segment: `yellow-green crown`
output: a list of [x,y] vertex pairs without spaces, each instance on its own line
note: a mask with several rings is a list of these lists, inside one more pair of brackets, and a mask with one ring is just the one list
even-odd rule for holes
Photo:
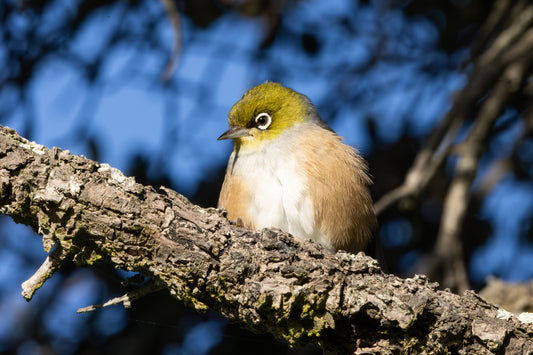
[[[319,117],[314,106],[306,96],[275,82],[266,82],[247,91],[243,96],[232,108],[229,114],[229,124],[233,132],[239,129],[240,134],[224,135],[220,139],[225,139],[229,138],[234,139],[238,143],[255,145],[261,142],[276,138],[281,134],[295,125],[306,122],[315,122],[322,125],[323,121]],[[271,121],[268,125],[263,120],[268,119]],[[258,117],[262,114],[266,114],[267,116]]]

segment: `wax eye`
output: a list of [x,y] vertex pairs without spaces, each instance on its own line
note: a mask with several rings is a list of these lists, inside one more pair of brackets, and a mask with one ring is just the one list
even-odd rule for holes
[[270,115],[266,113],[263,112],[263,113],[258,114],[255,119],[256,127],[261,130],[265,130],[271,125],[272,121],[272,119]]

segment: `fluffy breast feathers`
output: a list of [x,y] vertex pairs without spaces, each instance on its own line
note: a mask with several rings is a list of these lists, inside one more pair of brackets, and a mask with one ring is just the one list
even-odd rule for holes
[[368,187],[371,181],[368,175],[366,163],[353,148],[343,143],[340,138],[332,131],[313,123],[304,123],[287,132],[275,141],[252,151],[234,151],[229,162],[219,201],[219,208],[225,208],[228,212],[228,218],[236,221],[239,217],[247,227],[256,229],[270,227],[279,228],[300,238],[314,240],[324,245],[331,250],[343,250],[354,252],[362,250],[371,238],[376,224],[376,220]]

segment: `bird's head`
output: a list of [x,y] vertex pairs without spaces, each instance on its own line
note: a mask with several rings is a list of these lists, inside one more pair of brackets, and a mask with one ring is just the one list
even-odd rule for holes
[[243,96],[232,108],[229,114],[229,120],[230,129],[221,135],[218,140],[233,139],[238,149],[254,149],[279,138],[282,134],[302,123],[309,122],[322,122],[319,117],[314,106],[306,96],[275,82],[266,82],[247,91]]

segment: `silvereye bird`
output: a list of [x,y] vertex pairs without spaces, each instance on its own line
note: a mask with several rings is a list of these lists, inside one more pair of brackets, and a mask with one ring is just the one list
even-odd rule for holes
[[300,238],[314,240],[333,252],[340,249],[351,252],[362,251],[371,239],[376,220],[368,187],[371,182],[366,163],[356,150],[342,142],[341,138],[320,118],[315,107],[307,97],[278,83],[266,82],[249,90],[232,108],[229,114],[229,129],[217,139],[233,139],[234,148],[229,160],[217,207],[226,209],[230,220],[241,220],[243,225],[253,229],[274,227]]

